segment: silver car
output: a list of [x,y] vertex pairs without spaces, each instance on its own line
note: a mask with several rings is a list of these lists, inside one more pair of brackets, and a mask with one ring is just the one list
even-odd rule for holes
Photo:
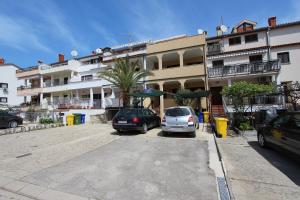
[[190,132],[194,133],[199,127],[199,123],[198,118],[192,108],[187,106],[181,106],[179,107],[172,107],[167,109],[161,123],[162,131],[165,132]]

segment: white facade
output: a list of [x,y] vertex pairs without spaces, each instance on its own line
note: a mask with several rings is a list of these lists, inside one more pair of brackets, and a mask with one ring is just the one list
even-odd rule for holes
[[24,100],[24,98],[23,97],[17,96],[17,87],[24,83],[22,80],[17,80],[16,76],[16,72],[19,68],[12,64],[3,64],[1,65],[0,66],[0,103],[2,104],[6,104],[9,106],[17,106],[21,104]]
[[[261,55],[261,62],[273,61],[280,60],[279,66],[281,70],[263,70],[263,73],[249,73],[246,79],[253,77],[265,77],[269,80],[276,81],[278,85],[282,82],[299,81],[300,67],[299,68],[300,56],[300,22],[294,22],[294,23],[279,25],[272,27],[265,27],[239,33],[235,33],[217,37],[208,38],[207,43],[209,48],[209,44],[220,44],[220,51],[210,54],[208,47],[207,62],[208,72],[215,72],[214,67],[231,66],[236,66],[240,69],[239,65],[250,64],[251,59],[257,59]],[[209,78],[211,85],[222,82],[230,82],[237,80],[241,80],[242,74],[234,73],[236,74],[227,74],[224,76],[212,76],[208,73]],[[248,42],[245,41],[245,37],[251,35],[257,34],[257,40]],[[240,37],[240,44],[229,44],[230,38],[235,38]],[[283,61],[277,53],[286,53],[289,61]],[[214,66],[214,62],[217,63],[222,63],[221,66]],[[252,81],[256,81],[261,79],[254,79]]]

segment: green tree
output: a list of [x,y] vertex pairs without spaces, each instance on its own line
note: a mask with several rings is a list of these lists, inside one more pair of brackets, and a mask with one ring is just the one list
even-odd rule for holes
[[130,62],[128,58],[124,59],[120,59],[116,61],[115,65],[112,69],[104,71],[99,72],[98,75],[101,78],[106,80],[114,85],[114,86],[119,88],[121,92],[121,96],[120,97],[123,101],[123,105],[124,107],[128,107],[130,102],[129,100],[130,100],[129,94],[132,90],[134,88],[139,85],[139,81],[140,81],[145,77],[146,77],[153,74],[152,73],[148,71],[141,69],[140,65],[139,65],[138,61],[134,62]]
[[281,90],[283,94],[284,95],[285,95],[289,103],[291,103],[295,112],[296,110],[297,112],[300,101],[300,83],[298,81],[290,83],[284,84],[283,83]]
[[229,98],[230,99],[234,109],[236,118],[235,121],[237,122],[234,124],[239,125],[240,121],[245,121],[244,117],[244,113],[250,108],[250,113],[252,116],[252,105],[253,107],[252,98],[260,94],[265,94],[269,93],[274,92],[276,87],[272,84],[268,85],[262,84],[250,83],[245,81],[235,82],[232,86],[225,86],[222,91],[222,95]]

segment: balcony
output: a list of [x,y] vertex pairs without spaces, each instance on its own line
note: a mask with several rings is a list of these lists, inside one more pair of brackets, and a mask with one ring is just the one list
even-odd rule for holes
[[20,96],[24,96],[37,95],[42,92],[42,88],[38,87],[25,86],[21,86],[17,88],[17,94]]
[[[53,100],[53,108],[56,109],[86,109],[90,108],[90,99],[86,98],[75,98],[71,99],[67,98],[58,98]],[[100,109],[101,107],[101,99],[94,99],[93,102],[93,106],[92,108],[96,109]],[[49,107],[51,104],[50,102],[48,105]]]
[[207,55],[213,55],[218,54],[222,52],[222,48],[221,44],[213,44],[209,45],[208,43],[207,48]]
[[232,65],[227,65],[220,67],[208,68],[208,77],[211,78],[226,77],[244,75],[251,75],[269,73],[275,72],[275,73],[280,71],[281,65],[279,61],[280,60],[271,60],[273,61],[268,61],[252,63],[248,63]]

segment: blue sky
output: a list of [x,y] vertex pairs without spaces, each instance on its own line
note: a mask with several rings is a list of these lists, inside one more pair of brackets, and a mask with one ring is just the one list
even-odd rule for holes
[[93,50],[99,47],[112,46],[125,43],[147,39],[158,39],[180,34],[196,34],[199,28],[206,30],[210,36],[215,35],[215,27],[220,24],[222,15],[225,24],[231,28],[241,20],[245,18],[258,22],[258,26],[266,26],[268,16],[276,16],[280,23],[291,21],[300,20],[300,1],[294,0],[275,0],[271,1],[251,0],[244,1],[238,0],[226,1],[174,0],[77,0],[0,0],[0,57],[5,58],[6,62],[14,63],[22,67],[27,67],[36,65],[38,59],[46,63],[57,62],[57,53],[64,53],[66,58],[70,58],[70,51],[75,48],[81,57],[87,55]]

